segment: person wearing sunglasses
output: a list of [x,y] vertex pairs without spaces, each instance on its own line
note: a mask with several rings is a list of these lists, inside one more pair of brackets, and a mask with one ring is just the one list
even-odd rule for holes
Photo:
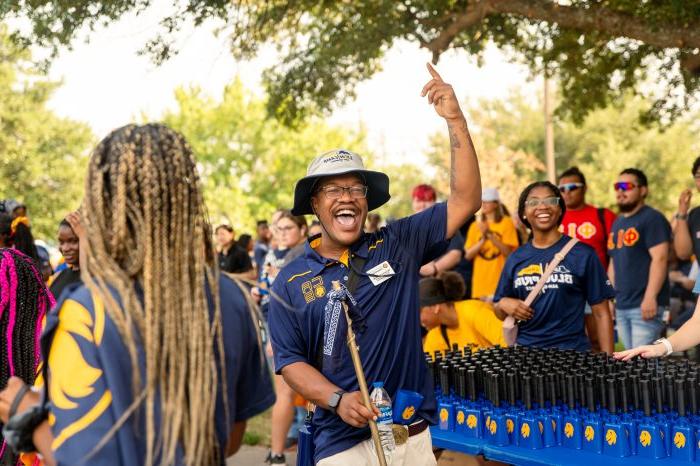
[[621,172],[614,186],[620,214],[613,224],[608,243],[609,254],[611,258],[610,275],[616,290],[616,314],[617,330],[626,348],[649,344],[658,339],[664,327],[663,316],[665,309],[669,306],[670,292],[668,277],[668,259],[671,236],[671,226],[663,214],[644,203],[649,192],[647,178],[643,171],[635,168],[628,168]]
[[[567,235],[593,247],[605,270],[607,270],[609,259],[607,248],[607,238],[616,217],[612,211],[605,208],[592,206],[586,202],[587,184],[584,174],[576,167],[571,167],[560,174],[558,188],[566,205],[566,209],[560,230]],[[597,331],[595,325],[596,320],[593,315],[590,306],[586,305],[585,314],[586,331],[591,343],[592,350],[600,352],[600,345],[597,338]]]
[[[681,194],[679,198],[679,205],[678,210],[674,217],[673,232],[673,245],[678,258],[682,260],[689,260],[693,255],[700,258],[700,208],[697,207],[690,210],[690,205],[692,198],[692,189],[685,189]],[[700,157],[695,159],[692,168],[692,173],[696,189],[700,192]]]
[[614,291],[593,248],[580,242],[574,245],[549,278],[536,300],[529,306],[524,302],[543,274],[547,266],[572,238],[558,231],[567,209],[558,187],[549,182],[541,181],[530,184],[520,195],[517,215],[532,232],[531,239],[508,257],[494,297],[497,313],[502,317],[509,315],[520,321],[516,344],[548,348],[572,349],[582,351],[590,350],[590,343],[585,333],[584,310],[588,302],[594,315],[601,349],[610,355],[613,350],[613,327],[609,304],[609,300],[614,297]]

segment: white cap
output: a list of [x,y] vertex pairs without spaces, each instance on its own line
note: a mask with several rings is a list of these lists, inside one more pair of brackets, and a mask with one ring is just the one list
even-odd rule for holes
[[500,201],[500,197],[497,188],[489,187],[483,189],[482,194],[482,202],[496,202]]
[[315,158],[308,167],[306,176],[297,182],[295,187],[294,206],[292,210],[292,215],[305,215],[314,213],[310,202],[314,185],[320,178],[353,173],[361,176],[368,187],[367,201],[369,211],[378,208],[390,199],[389,190],[389,180],[386,174],[366,169],[360,156],[347,150],[337,149],[325,153]]

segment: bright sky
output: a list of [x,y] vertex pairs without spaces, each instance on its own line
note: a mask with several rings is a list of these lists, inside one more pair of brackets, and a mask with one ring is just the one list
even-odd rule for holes
[[[238,75],[251,90],[262,93],[259,78],[263,68],[274,63],[274,53],[267,51],[252,62],[236,62],[230,55],[225,37],[215,37],[213,23],[183,31],[180,36],[180,55],[159,67],[136,53],[158,30],[158,21],[168,9],[167,2],[159,0],[156,5],[137,17],[132,15],[90,34],[90,42],[76,41],[73,50],[62,52],[51,68],[50,77],[62,80],[63,84],[54,94],[49,104],[58,114],[87,122],[100,138],[112,129],[127,123],[144,114],[156,120],[165,109],[175,107],[174,90],[180,86],[198,86],[215,98],[220,97],[225,85]],[[390,161],[420,161],[430,133],[443,128],[442,121],[418,94],[429,77],[424,64],[430,57],[428,52],[408,43],[399,43],[388,53],[383,65],[383,71],[359,86],[356,101],[336,110],[331,117],[331,122],[356,127],[362,120],[368,131],[369,142],[375,154],[384,155]],[[448,53],[443,56],[437,68],[447,82],[452,83],[460,99],[475,100],[484,97],[505,97],[510,89],[524,86],[528,94],[538,92],[540,85],[529,84],[526,68],[507,63],[502,54],[494,48],[487,53],[484,67],[478,68],[465,53]]]

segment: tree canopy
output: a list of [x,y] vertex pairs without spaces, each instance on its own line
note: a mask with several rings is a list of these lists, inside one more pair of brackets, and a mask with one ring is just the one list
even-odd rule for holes
[[[481,60],[487,43],[494,43],[513,59],[527,63],[535,73],[545,71],[558,77],[562,92],[560,111],[580,122],[592,109],[601,108],[632,90],[652,95],[651,105],[644,114],[650,119],[673,120],[697,101],[700,83],[700,0],[661,0],[650,2],[631,0],[369,0],[350,1],[272,0],[265,1],[181,0],[174,13],[162,18],[160,31],[144,46],[158,62],[176,53],[174,35],[188,20],[198,24],[212,18],[223,22],[231,40],[231,50],[237,58],[253,57],[263,44],[276,44],[281,54],[281,62],[267,70],[263,78],[269,94],[268,112],[291,124],[309,114],[326,111],[352,97],[357,83],[372,76],[381,66],[381,57],[398,40],[408,40],[430,51],[435,62],[448,49],[462,49]],[[82,27],[92,28],[119,18],[127,12],[142,11],[155,0],[21,0],[0,3],[0,17],[22,16],[30,19],[31,31],[16,38],[55,49],[70,43]]]
[[366,151],[363,131],[329,126],[317,119],[311,119],[300,127],[292,129],[266,118],[264,100],[245,89],[240,80],[235,80],[224,89],[222,99],[212,99],[197,88],[176,90],[177,107],[163,116],[163,122],[184,134],[196,155],[205,192],[205,199],[212,222],[224,222],[231,225],[241,233],[243,229],[253,231],[256,219],[268,219],[277,208],[292,209],[293,187],[297,180],[305,175],[307,166],[313,157],[333,148],[346,148],[360,153],[371,164],[371,155]]
[[[693,160],[700,155],[700,129],[697,125],[697,110],[662,130],[642,125],[638,118],[640,110],[649,104],[640,98],[627,95],[618,104],[592,111],[579,126],[567,120],[556,119],[554,130],[557,173],[575,165],[583,171],[587,178],[589,202],[616,210],[613,185],[622,169],[633,167],[642,169],[648,177],[650,192],[648,203],[670,216],[677,207],[678,197],[683,189],[694,186],[691,171]],[[518,194],[532,181],[546,179],[544,160],[544,131],[541,105],[531,103],[520,94],[515,93],[506,99],[482,100],[466,106],[473,121],[477,122],[472,129],[474,141],[479,155],[483,186],[499,187],[503,201],[511,211],[517,207]],[[431,165],[437,168],[435,175],[421,181],[432,183],[445,195],[448,191],[449,143],[447,136],[440,132],[431,136],[431,146],[427,154]]]
[[14,198],[26,205],[35,236],[44,239],[54,239],[59,222],[65,215],[79,207],[88,155],[93,136],[87,125],[57,116],[46,108],[46,103],[57,84],[49,81],[33,67],[29,53],[10,41],[4,29],[0,29],[0,131],[0,199]]

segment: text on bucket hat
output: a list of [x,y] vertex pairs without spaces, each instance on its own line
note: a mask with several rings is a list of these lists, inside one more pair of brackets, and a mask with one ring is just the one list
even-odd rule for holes
[[313,190],[319,180],[324,178],[349,174],[358,174],[365,182],[368,188],[367,198],[368,210],[373,210],[384,204],[390,199],[389,188],[389,177],[383,173],[366,169],[360,156],[352,152],[341,149],[337,149],[325,153],[315,158],[308,167],[306,176],[298,181],[295,187],[293,215],[306,215],[314,213],[311,204],[311,198],[314,194]]

